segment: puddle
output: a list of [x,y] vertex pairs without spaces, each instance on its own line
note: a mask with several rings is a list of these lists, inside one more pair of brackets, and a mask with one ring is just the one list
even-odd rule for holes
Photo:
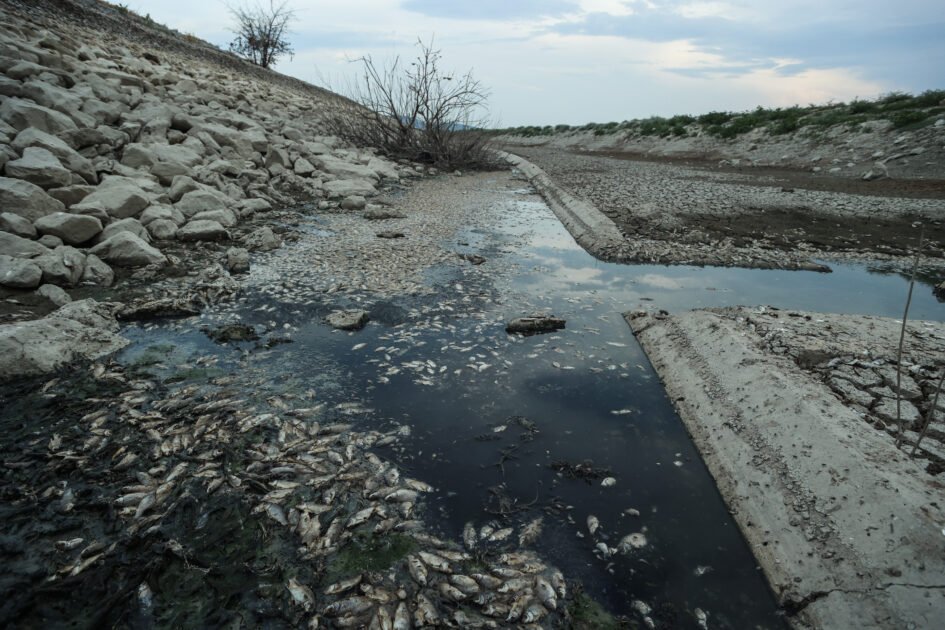
[[[500,181],[495,189],[494,228],[461,230],[448,245],[454,252],[484,255],[486,265],[446,264],[431,269],[424,280],[438,289],[434,295],[383,299],[348,294],[344,301],[369,309],[373,322],[360,333],[340,333],[321,324],[325,314],[340,303],[331,296],[281,300],[251,289],[239,302],[192,320],[125,329],[134,342],[122,360],[148,367],[172,382],[200,379],[201,371],[236,371],[256,397],[314,388],[329,414],[376,427],[409,424],[412,435],[381,454],[396,461],[407,474],[436,485],[423,518],[443,536],[459,540],[465,523],[517,526],[543,515],[544,528],[534,547],[610,612],[633,616],[635,599],[647,603],[661,627],[697,627],[695,609],[703,610],[712,628],[785,627],[771,592],[648,361],[620,315],[639,306],[675,311],[715,305],[764,304],[787,308],[900,316],[907,285],[900,275],[864,265],[835,265],[833,274],[709,268],[617,265],[598,261],[579,248],[541,200],[527,190],[503,188]],[[552,312],[568,321],[564,331],[524,338],[505,334],[506,320],[538,311]],[[198,329],[237,319],[261,332],[260,341],[216,344]],[[943,309],[924,284],[913,297],[911,318],[942,319]],[[642,534],[647,544],[626,553],[608,554],[628,534]],[[571,478],[558,471],[575,465],[601,471],[594,479]],[[321,237],[332,233],[330,219],[301,228],[305,234]],[[592,514],[601,525],[591,537],[586,521]],[[617,481],[610,488],[600,485],[604,475]]]

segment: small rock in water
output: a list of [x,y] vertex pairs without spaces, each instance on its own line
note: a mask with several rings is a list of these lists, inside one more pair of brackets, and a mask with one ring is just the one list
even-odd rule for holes
[[386,231],[379,232],[375,235],[379,238],[390,239],[404,238],[406,235],[402,232],[393,230],[388,230]]
[[603,487],[611,487],[615,485],[617,480],[613,477],[607,477],[602,480],[600,485]]
[[404,214],[394,211],[378,208],[369,208],[364,212],[362,213],[362,217],[368,220],[378,220],[399,219],[406,218]]
[[259,339],[258,335],[252,327],[242,324],[228,324],[212,330],[205,330],[204,332],[217,343],[224,343],[232,341],[254,341]]
[[475,254],[459,254],[460,258],[464,259],[474,265],[480,265],[486,262],[485,258],[479,255]]
[[530,316],[513,319],[507,324],[506,329],[507,333],[531,334],[535,334],[555,331],[565,328],[565,320],[557,317],[541,315]]
[[234,247],[228,249],[226,253],[226,269],[232,273],[244,273],[249,271],[250,267],[249,253],[247,249]]
[[343,311],[336,311],[328,315],[326,319],[327,323],[333,327],[342,330],[359,330],[363,328],[369,320],[368,312],[361,310],[347,310]]

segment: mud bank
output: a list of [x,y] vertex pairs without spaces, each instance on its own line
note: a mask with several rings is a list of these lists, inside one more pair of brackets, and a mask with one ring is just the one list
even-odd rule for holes
[[[879,364],[895,353],[896,322],[890,319],[780,311],[773,309],[726,308],[695,311],[673,316],[629,313],[627,319],[658,373],[771,584],[796,627],[933,627],[945,610],[944,564],[940,554],[945,516],[942,483],[926,471],[927,459],[912,459],[895,447],[894,440],[871,422],[872,410],[858,409],[831,393],[817,369],[832,369],[842,362],[851,370],[862,369],[852,361]],[[921,355],[927,350],[934,355],[945,337],[942,324],[923,322],[912,325],[906,355],[917,374],[931,367]]]

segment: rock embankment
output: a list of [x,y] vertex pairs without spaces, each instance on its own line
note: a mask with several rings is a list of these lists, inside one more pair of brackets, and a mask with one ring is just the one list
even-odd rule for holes
[[[419,166],[391,163],[373,152],[345,146],[326,133],[325,123],[340,97],[257,68],[204,47],[157,46],[157,39],[127,37],[108,15],[115,7],[67,3],[24,5],[4,1],[0,33],[0,295],[16,302],[49,284],[66,290],[54,293],[63,304],[72,290],[84,287],[109,287],[142,268],[145,275],[159,276],[162,268],[178,266],[181,248],[199,248],[204,241],[237,241],[242,223],[293,200],[329,207],[363,205],[383,184],[423,170]],[[278,239],[265,228],[243,235],[241,248],[264,251],[278,245]],[[249,260],[237,254],[227,267],[245,272]],[[136,25],[129,17],[121,24]],[[51,291],[34,293],[37,299]]]
[[933,424],[916,459],[907,456],[921,428],[917,415],[928,410],[930,388],[940,375],[945,331],[941,323],[917,322],[910,324],[902,385],[909,419],[905,452],[881,429],[891,426],[884,414],[894,396],[890,371],[898,343],[898,322],[883,318],[779,311],[775,309],[738,307],[690,312],[678,315],[628,314],[627,319],[660,376],[778,597],[800,627],[932,627],[945,602],[940,546],[945,513],[941,504],[941,485],[932,477],[938,470],[942,421]]

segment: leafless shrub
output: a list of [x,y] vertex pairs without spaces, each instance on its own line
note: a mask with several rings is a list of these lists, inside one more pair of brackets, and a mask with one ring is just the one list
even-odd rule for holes
[[399,57],[385,65],[379,65],[369,55],[358,59],[363,73],[352,86],[344,91],[351,102],[339,110],[329,123],[334,134],[355,145],[376,147],[389,156],[427,163],[446,169],[467,168],[484,168],[494,165],[498,159],[491,147],[490,136],[484,131],[489,124],[485,113],[489,91],[469,72],[459,76],[445,72],[440,67],[442,53],[431,45],[418,40],[419,53],[415,60],[404,66]]
[[245,5],[238,7],[230,6],[229,10],[237,25],[232,30],[237,39],[230,43],[230,50],[264,68],[268,68],[284,55],[291,55],[293,50],[287,39],[290,23],[296,19],[295,11],[289,8],[287,0],[277,4],[274,0],[269,0],[268,6],[263,4]]

